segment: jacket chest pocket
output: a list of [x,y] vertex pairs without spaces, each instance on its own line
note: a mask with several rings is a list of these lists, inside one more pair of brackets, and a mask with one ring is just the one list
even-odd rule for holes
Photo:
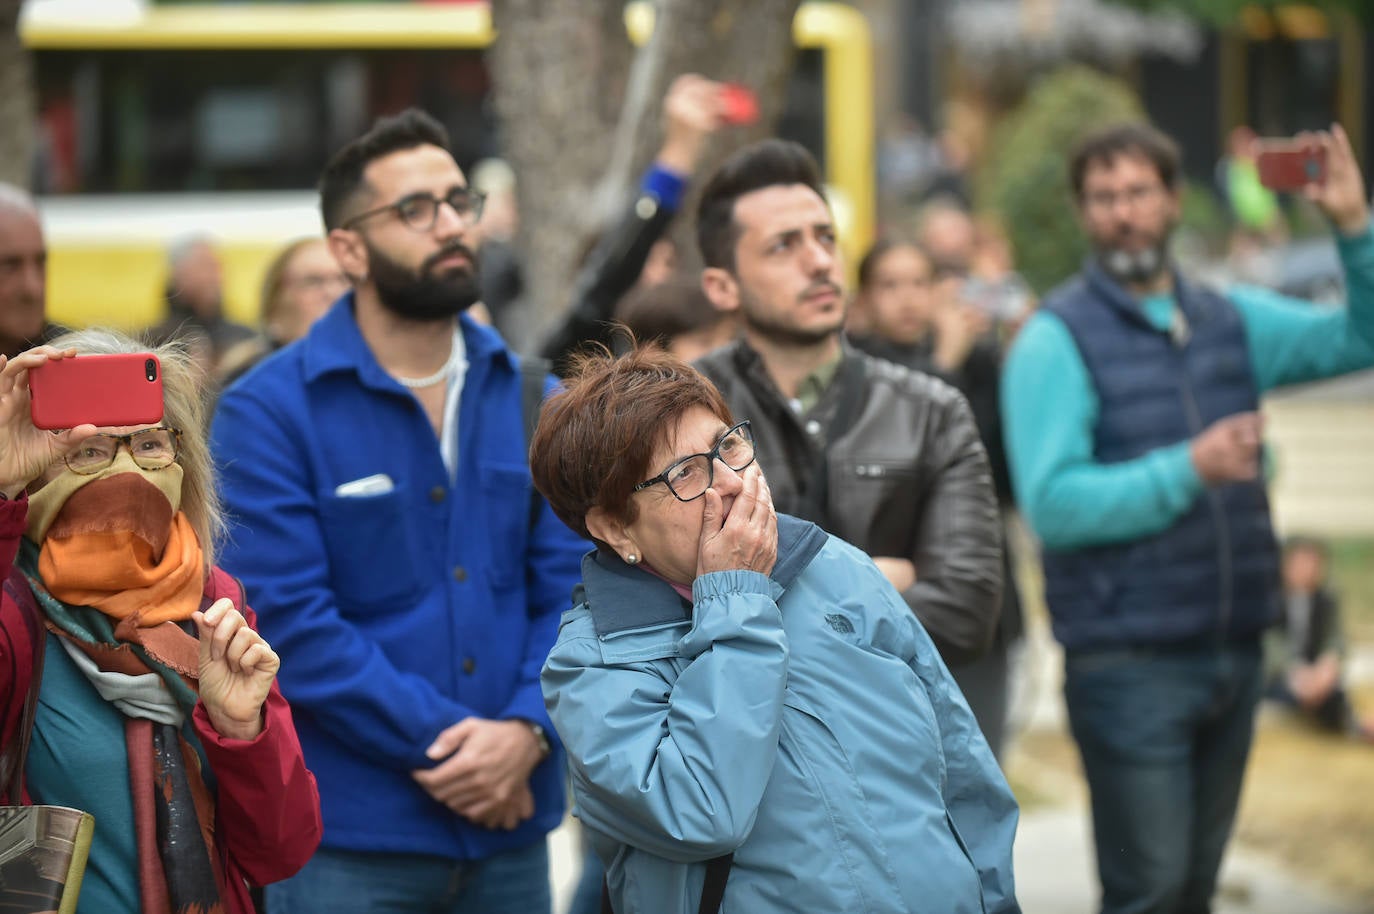
[[515,587],[523,583],[533,491],[530,473],[526,467],[509,464],[483,464],[478,470],[482,494],[482,508],[487,525],[483,534],[489,541],[491,577],[494,585],[499,588]]
[[404,608],[418,597],[422,589],[417,557],[415,535],[404,505],[403,490],[399,485],[395,490],[380,494],[345,498],[331,493],[323,495],[320,504],[321,523],[335,596],[341,608],[352,606],[371,609]]

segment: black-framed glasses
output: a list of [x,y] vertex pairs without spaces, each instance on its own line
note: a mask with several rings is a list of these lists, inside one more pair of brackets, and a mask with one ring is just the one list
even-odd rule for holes
[[422,232],[431,230],[437,220],[440,203],[447,203],[461,220],[468,225],[473,225],[480,221],[486,197],[484,193],[464,187],[457,187],[441,198],[426,192],[412,194],[392,203],[355,215],[342,223],[341,228],[350,229],[363,220],[382,213],[393,212],[409,228]]
[[178,454],[181,431],[171,427],[156,427],[122,435],[98,434],[86,438],[64,456],[68,469],[80,475],[91,475],[102,471],[114,463],[121,445],[128,448],[136,465],[143,469],[154,470],[165,468],[174,462]]
[[633,491],[638,492],[659,483],[665,484],[677,499],[686,502],[702,497],[713,483],[714,463],[718,459],[733,471],[742,471],[755,461],[755,447],[749,420],[744,420],[726,431],[709,452],[691,455],[676,461],[662,473],[635,486]]
[[1140,184],[1127,187],[1119,191],[1100,190],[1087,193],[1084,198],[1088,208],[1100,210],[1105,212],[1113,210],[1119,202],[1125,202],[1133,209],[1153,200],[1165,190],[1163,184],[1155,183],[1153,184]]

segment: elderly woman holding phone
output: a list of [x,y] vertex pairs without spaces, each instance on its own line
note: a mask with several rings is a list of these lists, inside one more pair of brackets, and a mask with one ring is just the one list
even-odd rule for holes
[[140,351],[132,341],[103,331],[70,334],[0,364],[0,635],[0,741],[7,749],[27,742],[27,759],[12,804],[36,803],[80,808],[96,818],[94,839],[82,886],[79,911],[103,914],[148,912],[250,914],[249,887],[291,876],[314,852],[322,831],[314,778],[305,766],[288,707],[274,683],[279,658],[255,630],[239,584],[214,565],[215,546],[222,527],[203,427],[200,381],[189,358],[176,348],[159,348],[165,409],[162,421],[131,427],[80,426],[56,433],[34,427],[30,413],[29,373],[65,359]]
[[780,912],[1017,912],[1011,866],[1017,806],[974,720],[925,631],[868,556],[808,523],[775,513],[764,473],[755,461],[749,423],[732,416],[717,390],[697,372],[664,352],[643,348],[620,359],[585,356],[543,412],[530,450],[534,481],[563,522],[598,545],[583,561],[583,578],[542,674],[545,700],[569,755],[576,811],[606,866],[608,900],[617,914],[715,911]]

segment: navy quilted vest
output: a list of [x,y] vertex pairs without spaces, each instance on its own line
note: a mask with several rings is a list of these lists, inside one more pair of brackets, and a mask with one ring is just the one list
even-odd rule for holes
[[[1278,615],[1279,601],[1277,552],[1264,485],[1256,482],[1208,488],[1176,522],[1164,531],[1132,542],[1044,553],[1047,601],[1057,639],[1068,649],[1252,639]],[[1221,417],[1258,408],[1259,394],[1251,366],[1241,317],[1234,305],[1221,295],[1176,278],[1175,291],[1187,327],[1168,334],[1151,327],[1134,300],[1093,263],[1084,272],[1051,294],[1044,307],[1067,324],[1092,380],[1101,406],[1094,434],[1094,459],[1105,464],[1125,461],[1190,438]]]

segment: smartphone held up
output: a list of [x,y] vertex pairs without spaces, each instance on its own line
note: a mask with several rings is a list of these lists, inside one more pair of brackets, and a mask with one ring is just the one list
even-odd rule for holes
[[759,118],[759,108],[757,98],[753,91],[744,85],[733,83],[725,83],[721,90],[722,116],[726,124],[738,126],[747,126],[756,123]]
[[1268,189],[1281,192],[1299,191],[1310,184],[1320,185],[1325,183],[1327,171],[1326,148],[1314,142],[1292,139],[1261,139],[1256,143],[1256,165],[1261,184]]
[[102,427],[134,426],[159,422],[163,415],[163,388],[161,364],[153,353],[122,353],[118,354],[87,354],[51,361],[29,370],[30,407],[33,424],[39,428],[52,430],[73,428],[87,423]]

